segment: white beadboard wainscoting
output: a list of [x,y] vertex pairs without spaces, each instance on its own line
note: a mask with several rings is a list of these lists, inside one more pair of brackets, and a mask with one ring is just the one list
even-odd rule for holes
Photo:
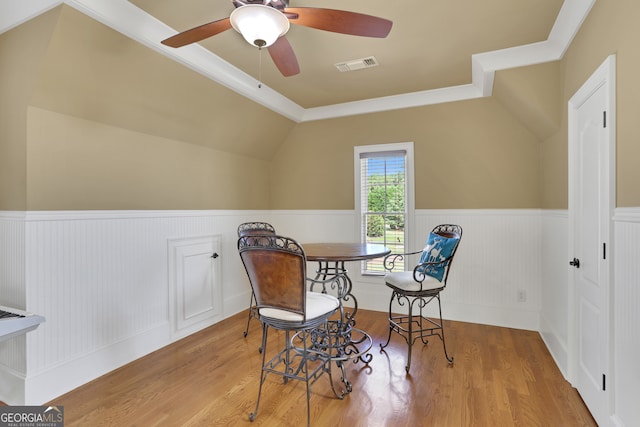
[[614,389],[613,420],[616,426],[640,426],[640,407],[638,399],[638,392],[640,388],[640,333],[640,208],[617,208],[614,215],[614,275],[612,295],[612,302],[613,348],[612,355],[614,372],[613,385]]
[[[42,404],[99,376],[168,344],[184,335],[183,331],[193,332],[247,308],[250,292],[236,249],[236,228],[240,222],[269,217],[270,212],[220,211],[105,211],[84,212],[0,212],[0,305],[25,309],[45,317],[47,321],[26,335],[0,343],[0,400],[10,404]],[[184,239],[200,239],[208,237],[219,243],[219,258],[211,258],[219,288],[210,294],[223,296],[224,301],[212,301],[207,308],[195,303],[192,308],[174,307],[180,298],[171,287],[171,248]],[[183,323],[174,317],[181,313],[189,318],[184,330],[178,329]],[[196,297],[204,291],[194,290],[183,295]],[[211,313],[199,319],[202,310]]]
[[[10,306],[24,309],[27,305],[24,287],[25,281],[25,262],[24,243],[25,227],[24,214],[19,212],[0,213],[0,305]],[[22,403],[24,394],[24,381],[27,370],[27,360],[26,337],[22,335],[0,343],[0,400],[9,403],[14,401],[10,398],[18,397],[17,403]]]
[[544,210],[541,219],[542,223],[540,241],[541,252],[540,315],[540,333],[556,363],[566,379],[568,373],[569,311],[569,289],[568,276],[569,272],[568,233],[568,211]]
[[[429,231],[436,225],[443,223],[454,223],[463,226],[463,236],[450,274],[446,291],[442,294],[443,314],[448,319],[538,330],[539,322],[541,263],[540,258],[541,210],[416,210],[414,232],[409,238],[414,249],[419,250],[424,246]],[[278,211],[273,213],[273,224],[278,231],[300,239],[302,243],[306,242],[353,241],[358,239],[353,212]],[[387,311],[391,291],[384,285],[383,277],[360,276],[359,263],[352,263],[348,266],[354,285],[354,294],[358,300],[360,308]],[[518,294],[523,295],[526,301],[518,301]]]
[[[181,338],[175,292],[175,270],[170,255],[178,242],[213,237],[220,256],[212,260],[222,300],[221,312],[211,303],[209,316],[188,324],[188,334],[248,308],[250,288],[236,249],[236,227],[244,221],[270,221],[280,234],[291,236],[303,243],[336,241],[349,242],[357,239],[355,211],[295,211],[130,211],[0,212],[0,303],[44,315],[47,321],[34,331],[0,344],[0,399],[10,404],[41,404],[118,367]],[[410,239],[417,250],[422,247],[430,228],[440,223],[458,223],[465,231],[446,291],[442,294],[444,318],[540,331],[563,373],[567,358],[567,211],[530,210],[416,210],[414,231]],[[360,276],[358,262],[348,266],[360,308],[386,311],[390,295],[381,277]],[[616,259],[616,280],[622,280],[618,270],[628,271],[626,294],[616,291],[616,302],[627,308],[622,312],[636,320],[637,295],[638,267],[636,242],[634,251]],[[620,253],[619,243],[634,244],[640,237],[640,221],[616,222],[616,253]],[[627,366],[639,357],[637,337],[624,342],[616,341],[618,348],[630,346],[636,353],[619,355],[617,363]],[[631,325],[620,331],[633,336]],[[617,387],[631,387],[619,379]],[[637,387],[633,378],[626,379]]]
[[[118,367],[170,343],[184,335],[176,331],[176,298],[172,289],[171,242],[214,235],[220,246],[220,256],[213,261],[220,276],[222,311],[188,326],[191,333],[247,308],[251,291],[236,249],[236,227],[243,221],[263,220],[271,222],[279,233],[294,237],[301,242],[352,241],[357,238],[355,213],[350,211],[84,211],[3,213],[0,217],[1,252],[0,304],[24,309],[45,316],[47,320],[37,330],[3,344],[0,350],[0,399],[10,404],[41,404]],[[430,228],[439,223],[449,222],[463,225],[464,235],[443,301],[445,318],[537,330],[539,326],[541,212],[537,210],[421,210],[416,212],[413,242],[421,249]],[[349,266],[360,308],[386,311],[390,294],[380,277],[360,277],[357,264]],[[526,301],[518,301],[518,293],[526,295]]]

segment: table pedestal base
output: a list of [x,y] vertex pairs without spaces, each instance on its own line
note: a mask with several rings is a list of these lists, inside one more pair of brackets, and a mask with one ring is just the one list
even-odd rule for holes
[[341,370],[342,374],[342,381],[345,385],[347,392],[352,392],[352,386],[347,376],[346,367],[347,361],[352,360],[354,364],[360,361],[366,364],[371,362],[372,356],[369,352],[372,347],[373,342],[371,336],[362,330],[357,328],[350,327],[346,332],[340,330],[340,324],[336,321],[331,321],[330,328],[330,335],[333,342],[332,354],[331,358]]
[[[372,338],[364,331],[355,327],[356,323],[355,316],[358,309],[358,303],[352,292],[352,283],[343,262],[337,261],[332,263],[326,262],[319,262],[319,266],[316,272],[316,280],[326,280],[335,276],[335,280],[331,282],[331,289],[324,288],[316,291],[335,293],[340,302],[339,319],[329,320],[329,334],[331,338],[331,349],[332,359],[342,371],[342,379],[348,393],[352,391],[352,386],[347,377],[345,363],[352,359],[354,364],[360,361],[366,364],[371,362],[372,356],[369,352],[372,346]],[[345,307],[345,302],[349,302],[349,306]]]

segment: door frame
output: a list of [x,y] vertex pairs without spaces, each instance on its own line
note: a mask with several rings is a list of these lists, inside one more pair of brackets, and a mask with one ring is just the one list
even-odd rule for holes
[[601,242],[606,244],[606,258],[608,262],[603,263],[604,272],[603,277],[606,296],[603,305],[605,312],[607,346],[605,364],[606,386],[605,390],[607,417],[611,415],[614,397],[613,358],[613,320],[612,316],[614,247],[613,240],[613,217],[616,201],[616,179],[615,156],[616,127],[615,94],[616,56],[613,54],[608,57],[568,101],[568,193],[569,205],[568,220],[568,257],[567,261],[569,292],[568,323],[569,327],[568,358],[568,367],[569,381],[573,384],[577,382],[578,368],[578,334],[575,268],[569,267],[568,262],[576,252],[575,229],[577,209],[576,191],[578,146],[579,142],[579,131],[577,127],[577,110],[599,87],[606,86],[606,107],[607,113],[605,133],[608,147],[604,152],[604,168],[600,172],[600,177],[606,180],[602,190],[600,206],[607,224],[601,224],[602,231]]

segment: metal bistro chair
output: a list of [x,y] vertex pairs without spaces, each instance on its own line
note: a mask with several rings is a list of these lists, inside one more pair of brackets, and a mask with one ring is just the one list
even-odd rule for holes
[[[405,368],[406,372],[410,371],[412,346],[419,337],[425,345],[429,342],[425,338],[436,335],[442,340],[446,360],[452,365],[454,359],[448,355],[446,347],[440,297],[440,292],[445,289],[452,262],[462,235],[462,229],[459,225],[443,224],[435,227],[430,233],[425,246],[423,250],[399,254],[392,254],[385,257],[384,265],[386,270],[393,270],[394,264],[408,256],[422,252],[419,262],[412,270],[388,273],[385,277],[385,284],[392,289],[391,299],[389,305],[389,334],[386,343],[381,345],[382,350],[389,344],[392,332],[396,332],[405,339],[408,345],[408,356]],[[438,301],[439,319],[428,317],[424,311],[425,307],[434,300]],[[406,305],[407,314],[399,314],[393,312],[396,307],[401,309]]]
[[[263,235],[267,234],[272,235],[276,234],[275,228],[271,224],[264,222],[246,222],[239,225],[237,231],[238,237],[253,235]],[[252,289],[250,300],[248,318],[246,328],[244,332],[244,338],[248,335],[249,328],[251,319],[257,316],[255,305],[255,296]]]
[[[323,281],[306,278],[306,258],[303,248],[293,239],[276,235],[254,235],[240,237],[238,241],[238,249],[255,295],[258,317],[263,326],[262,347],[262,365],[259,391],[255,409],[248,417],[252,421],[256,419],[263,386],[268,374],[272,373],[282,376],[285,383],[290,379],[303,380],[306,384],[307,414],[307,425],[310,425],[310,386],[325,373],[328,374],[332,389],[336,397],[342,399],[344,392],[340,394],[336,391],[331,374],[331,350],[334,346],[327,326],[329,317],[337,311],[340,305],[339,300],[330,294],[307,291],[307,283],[328,283],[337,279],[333,278]],[[284,348],[266,362],[268,327],[285,331],[286,343]]]

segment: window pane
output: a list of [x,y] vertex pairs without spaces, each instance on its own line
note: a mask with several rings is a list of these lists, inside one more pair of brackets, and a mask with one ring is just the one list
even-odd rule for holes
[[[383,244],[394,252],[403,252],[405,239],[406,196],[405,173],[405,152],[394,152],[390,153],[380,152],[378,153],[366,153],[360,158],[361,181],[361,206],[363,230],[362,229],[363,241],[368,243]],[[384,274],[383,258],[363,262],[363,273]]]

